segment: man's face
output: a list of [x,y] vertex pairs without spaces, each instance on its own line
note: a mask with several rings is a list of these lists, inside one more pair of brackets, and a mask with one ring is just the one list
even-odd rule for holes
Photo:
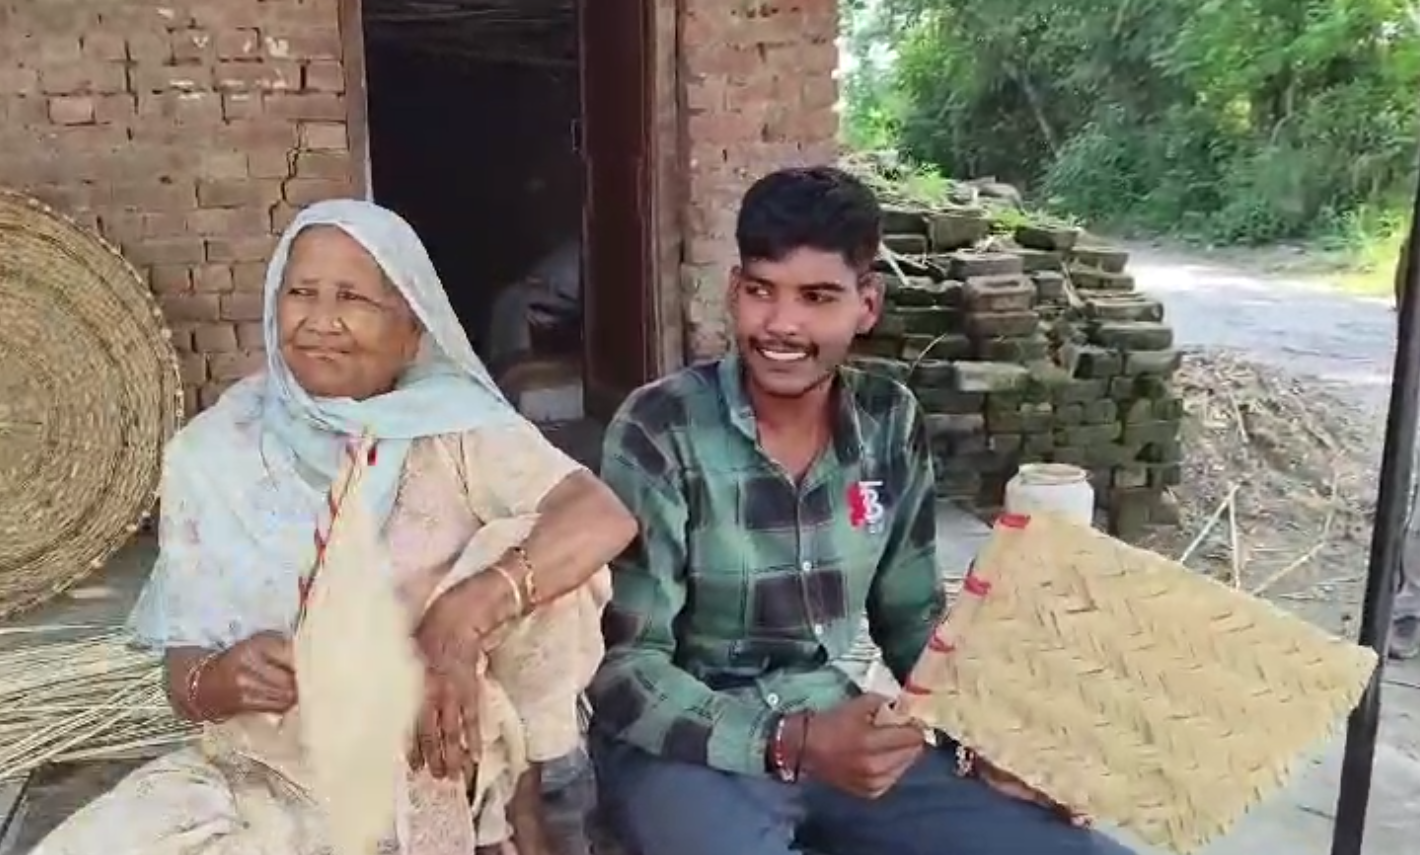
[[839,254],[802,247],[777,261],[751,260],[732,271],[729,293],[730,310],[737,344],[751,381],[761,390],[777,397],[799,397],[827,382],[845,359],[855,337],[871,329],[881,310],[881,293],[875,277],[864,277]]

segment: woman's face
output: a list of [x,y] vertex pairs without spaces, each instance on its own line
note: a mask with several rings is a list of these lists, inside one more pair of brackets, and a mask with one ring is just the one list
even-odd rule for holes
[[418,352],[422,333],[419,322],[396,288],[389,283],[374,258],[355,240],[336,227],[313,227],[302,232],[292,245],[277,303],[277,325],[281,354],[298,384],[314,397],[347,397],[360,400],[389,391]]

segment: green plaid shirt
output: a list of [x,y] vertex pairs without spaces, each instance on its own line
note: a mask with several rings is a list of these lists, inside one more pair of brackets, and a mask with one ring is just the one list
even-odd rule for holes
[[887,664],[900,681],[910,671],[946,605],[935,565],[935,495],[926,430],[912,393],[894,380],[847,368],[840,371],[837,421],[832,444],[797,485],[762,451],[737,359],[728,359],[683,370],[633,393],[610,424],[605,441],[602,477],[641,522],[641,536],[613,566],[614,596],[603,623],[609,651],[589,691],[599,731],[662,757],[743,774],[765,775],[765,748],[777,713],[832,707],[857,693],[847,674],[830,663],[849,651],[865,614]]

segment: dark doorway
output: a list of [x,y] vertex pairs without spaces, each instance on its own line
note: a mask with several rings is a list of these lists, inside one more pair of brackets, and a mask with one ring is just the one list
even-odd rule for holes
[[503,387],[530,416],[540,421],[563,421],[597,413],[652,376],[653,328],[649,297],[651,243],[646,155],[649,127],[646,28],[625,29],[631,22],[647,20],[650,0],[597,0],[594,18],[579,13],[585,0],[362,0],[371,189],[374,199],[404,215],[423,236],[468,335]]

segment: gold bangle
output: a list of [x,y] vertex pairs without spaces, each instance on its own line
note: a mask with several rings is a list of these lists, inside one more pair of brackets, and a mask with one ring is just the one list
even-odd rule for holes
[[197,722],[208,721],[217,721],[202,706],[198,699],[201,681],[206,672],[225,651],[215,650],[207,653],[189,669],[186,680],[186,701],[189,711],[194,715]]
[[493,564],[490,569],[498,574],[507,584],[512,592],[515,608],[515,615],[520,616],[524,613],[525,606],[523,589],[510,572],[498,564]]
[[526,551],[522,546],[515,546],[511,551],[513,556],[521,566],[523,571],[522,586],[522,600],[526,608],[525,614],[530,613],[540,605],[539,594],[536,583],[534,568]]

